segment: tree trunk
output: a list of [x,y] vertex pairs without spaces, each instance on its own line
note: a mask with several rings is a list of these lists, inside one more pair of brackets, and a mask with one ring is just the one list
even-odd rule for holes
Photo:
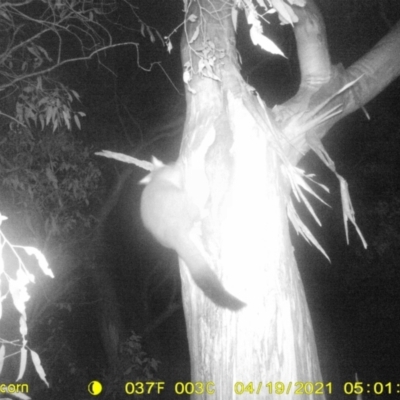
[[[324,393],[337,393],[342,388],[334,388],[326,381],[322,386],[317,352],[307,304],[289,236],[287,211],[290,206],[290,175],[299,159],[312,148],[335,173],[335,167],[319,141],[333,124],[368,101],[399,75],[400,24],[366,56],[347,70],[331,65],[323,20],[313,1],[309,0],[304,8],[292,6],[299,20],[294,27],[302,77],[299,92],[284,105],[268,110],[255,91],[244,82],[239,72],[230,4],[221,0],[189,2],[181,47],[186,85],[187,113],[179,162],[184,167],[185,189],[201,211],[202,218],[196,230],[210,265],[228,291],[248,305],[236,313],[215,307],[194,284],[185,266],[181,263],[183,294],[191,358],[192,382],[212,382],[199,398],[208,398],[207,389],[214,391],[213,399],[228,399],[254,391],[269,398],[281,398],[282,393],[289,394],[285,398],[307,399],[322,398]],[[350,199],[346,199],[347,185],[338,174],[340,180],[348,218],[356,226]],[[203,392],[199,385],[196,394]]]
[[[204,248],[209,257],[211,265],[227,290],[248,305],[240,311],[234,312],[219,308],[209,301],[194,284],[185,266],[181,265],[184,302],[191,358],[192,381],[213,382],[214,399],[229,399],[250,390],[249,383],[253,382],[254,390],[270,398],[280,398],[279,389],[274,385],[281,381],[290,395],[299,399],[312,399],[314,394],[305,394],[301,387],[302,382],[320,382],[321,378],[311,322],[302,284],[290,241],[286,208],[291,188],[282,173],[282,156],[278,143],[284,140],[276,129],[268,111],[241,77],[237,60],[230,5],[222,1],[192,2],[186,16],[197,15],[196,22],[187,22],[181,47],[183,63],[191,62],[194,72],[188,86],[197,93],[187,92],[187,113],[180,159],[185,168],[186,189],[203,212],[200,230]],[[205,56],[219,80],[202,77],[198,70],[199,54]],[[191,42],[197,28],[201,32],[196,40]],[[205,393],[195,398],[207,398],[209,394]],[[296,388],[303,394],[294,395]]]

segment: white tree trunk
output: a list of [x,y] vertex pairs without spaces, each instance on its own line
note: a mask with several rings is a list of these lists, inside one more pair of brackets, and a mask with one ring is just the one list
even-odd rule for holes
[[[230,9],[223,2],[213,1],[213,8],[221,11],[206,22],[206,39],[212,40],[216,49],[225,49],[226,55],[221,63],[216,63],[215,71],[221,81],[195,76],[189,85],[197,94],[187,93],[187,114],[180,160],[185,167],[186,188],[204,215],[198,231],[212,267],[228,291],[248,305],[241,310],[234,312],[216,307],[194,284],[185,266],[181,265],[184,305],[186,317],[191,358],[192,382],[213,382],[213,399],[248,398],[244,394],[252,382],[254,390],[270,398],[281,398],[281,393],[275,384],[280,381],[289,394],[288,398],[304,399],[323,398],[320,394],[315,396],[301,388],[303,382],[320,382],[321,378],[312,327],[303,288],[290,241],[286,208],[290,190],[283,172],[277,141],[284,140],[273,126],[258,99],[239,74]],[[198,60],[192,50],[204,47],[205,40],[189,44],[184,36],[182,43],[183,64],[190,60],[196,70]],[[187,24],[187,37],[192,38],[196,24]],[[206,15],[198,10],[196,2],[187,14]],[[209,398],[207,392],[195,398]],[[200,3],[202,7],[211,7],[208,2]]]

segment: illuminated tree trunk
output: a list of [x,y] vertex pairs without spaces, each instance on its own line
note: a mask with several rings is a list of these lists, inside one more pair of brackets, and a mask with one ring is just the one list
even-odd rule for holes
[[[308,108],[309,104],[316,106],[333,94],[345,83],[344,74],[331,66],[326,45],[324,26],[318,11],[310,0],[306,9],[294,8],[300,19],[295,28],[302,74],[302,84],[298,94],[288,104],[270,111],[266,109],[252,88],[240,76],[230,4],[224,1],[199,0],[190,4],[181,45],[182,59],[187,81],[187,113],[180,158],[185,168],[186,189],[201,210],[203,217],[197,229],[211,265],[228,291],[248,305],[240,311],[234,312],[215,307],[194,284],[185,266],[181,265],[184,304],[191,358],[192,381],[211,382],[197,398],[212,398],[206,391],[213,392],[213,399],[243,398],[243,393],[254,391],[269,398],[281,398],[282,392],[290,395],[284,398],[306,399],[323,398],[321,394],[314,394],[309,385],[306,390],[301,386],[305,382],[313,382],[315,390],[327,394],[333,390],[326,381],[324,387],[316,382],[322,382],[312,326],[303,288],[289,236],[287,209],[289,202],[290,188],[287,177],[288,162],[294,164],[311,148],[304,129],[306,117],[314,117]],[[337,96],[342,103],[341,115],[330,119],[319,126],[318,134],[322,136],[333,123],[362,104],[365,98],[362,88],[356,103],[352,94]],[[321,87],[329,89],[318,97]],[[284,386],[274,386],[280,381]],[[199,385],[196,393],[203,391]]]
[[[230,8],[225,2],[213,2],[213,9],[221,10],[211,18],[207,18],[208,13],[194,4],[188,14],[203,15],[204,31],[202,38],[189,45],[188,42],[196,29],[197,23],[188,23],[182,43],[183,64],[190,60],[196,72],[199,59],[194,52],[207,46],[216,58],[215,71],[220,81],[195,75],[189,84],[197,94],[187,93],[187,113],[181,157],[187,164],[187,187],[205,213],[201,229],[205,249],[210,255],[211,263],[227,290],[248,304],[243,310],[236,313],[217,308],[193,285],[185,268],[182,268],[185,309],[191,355],[192,381],[212,381],[215,385],[215,399],[234,398],[235,387],[239,394],[245,388],[238,382],[264,384],[261,393],[271,395],[270,390],[265,384],[281,381],[287,384],[304,381],[321,382],[319,366],[311,322],[289,235],[286,207],[290,190],[281,172],[281,161],[275,144],[279,133],[272,124],[271,113],[266,114],[258,100],[239,73]],[[200,6],[211,10],[211,4],[205,0]],[[223,58],[218,59],[221,49],[225,52]]]

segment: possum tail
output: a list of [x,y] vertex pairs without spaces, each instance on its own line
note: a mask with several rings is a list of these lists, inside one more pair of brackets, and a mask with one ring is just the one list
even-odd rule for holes
[[225,290],[217,276],[208,265],[201,253],[189,237],[186,237],[178,241],[179,245],[176,249],[178,254],[185,262],[196,284],[204,293],[208,297],[218,306],[236,311],[247,305]]

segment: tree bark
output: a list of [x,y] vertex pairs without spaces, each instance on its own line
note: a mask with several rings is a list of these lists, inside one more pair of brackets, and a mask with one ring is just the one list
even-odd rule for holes
[[[194,71],[187,93],[187,114],[179,163],[184,164],[186,189],[203,213],[200,230],[203,245],[213,268],[227,290],[247,304],[239,313],[218,308],[206,298],[194,284],[185,266],[181,265],[184,302],[191,358],[192,381],[213,382],[214,399],[236,398],[250,390],[249,383],[270,399],[281,397],[275,383],[282,382],[289,395],[298,399],[324,398],[320,395],[294,393],[302,382],[320,382],[321,378],[311,322],[302,284],[290,241],[286,208],[290,192],[288,181],[282,173],[282,155],[280,145],[285,140],[276,129],[272,116],[240,75],[235,46],[235,35],[231,19],[231,6],[225,1],[193,1],[186,15],[197,15],[196,22],[186,22],[181,48],[183,65],[191,65]],[[212,70],[219,79],[202,78],[198,61],[205,58],[210,61],[214,57]],[[195,398],[209,398],[205,392]],[[195,41],[197,29],[200,33]]]
[[[316,134],[320,140],[325,136],[331,127],[343,118],[366,104],[383,90],[400,75],[400,20],[388,34],[375,45],[371,51],[353,64],[346,71],[341,65],[335,66],[331,65],[327,47],[326,34],[322,18],[313,0],[308,0],[305,8],[293,7],[300,20],[294,27],[301,72],[301,83],[298,93],[292,98],[283,104],[273,109],[274,115],[280,130],[287,139],[286,151],[289,158],[294,165],[310,150],[310,144],[307,140],[307,134]],[[316,126],[311,122],[324,112],[333,109],[335,105],[340,105],[340,112]],[[346,84],[358,80],[349,89],[338,95],[334,96]],[[318,109],[319,105],[332,98],[323,109]]]
[[[308,0],[305,8],[292,6],[300,21],[294,26],[302,77],[298,94],[281,106],[268,110],[253,89],[244,82],[240,74],[235,45],[235,34],[231,19],[231,5],[223,0],[190,2],[181,46],[182,60],[187,81],[187,113],[179,162],[184,166],[186,190],[202,212],[203,217],[197,231],[210,264],[227,290],[248,305],[237,313],[219,308],[209,301],[194,284],[185,266],[181,263],[183,294],[191,358],[192,381],[211,382],[215,399],[236,398],[251,391],[251,383],[255,392],[273,398],[280,398],[283,391],[289,398],[303,399],[324,398],[315,391],[334,394],[341,389],[331,387],[327,381],[320,385],[321,377],[311,321],[288,230],[287,208],[290,201],[290,186],[287,172],[311,147],[318,152],[321,148],[320,140],[333,124],[371,99],[399,74],[400,40],[400,24],[366,56],[346,70],[331,65],[323,20],[313,1]],[[342,91],[344,87],[362,74],[362,78]],[[327,157],[324,161],[334,170],[334,163]],[[306,382],[311,382],[306,391],[302,385]],[[208,398],[205,392],[196,398]],[[320,150],[321,158],[328,156]]]

